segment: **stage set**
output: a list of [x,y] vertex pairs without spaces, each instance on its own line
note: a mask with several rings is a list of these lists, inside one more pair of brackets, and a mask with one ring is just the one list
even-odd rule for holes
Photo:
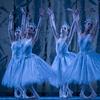
[[83,99],[92,100],[100,100],[100,0],[0,0],[0,100],[17,100],[15,99],[22,100],[85,100]]

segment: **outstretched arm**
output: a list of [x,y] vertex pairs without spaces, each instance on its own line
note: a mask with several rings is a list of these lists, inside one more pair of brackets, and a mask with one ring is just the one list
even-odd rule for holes
[[14,36],[13,23],[13,15],[14,14],[10,13],[9,17],[8,30],[10,41],[14,41]]
[[51,27],[53,31],[53,34],[56,40],[57,39],[59,38],[59,35],[58,35],[55,23],[54,14],[50,8],[48,8],[49,19]]

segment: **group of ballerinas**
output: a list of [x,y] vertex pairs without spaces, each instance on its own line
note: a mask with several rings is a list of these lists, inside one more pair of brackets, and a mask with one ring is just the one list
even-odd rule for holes
[[[68,97],[72,97],[72,91],[69,87],[69,84],[73,83],[77,83],[78,84],[82,87],[81,89],[80,96],[84,98],[91,98],[96,97],[96,94],[91,84],[95,81],[100,80],[100,55],[96,53],[93,47],[93,41],[95,38],[98,24],[97,21],[94,22],[90,19],[86,21],[85,29],[83,33],[81,30],[79,26],[79,14],[77,10],[74,11],[70,9],[72,13],[73,20],[71,26],[71,28],[67,23],[61,26],[60,35],[57,31],[55,23],[54,15],[53,11],[49,8],[48,9],[45,13],[45,10],[41,10],[40,15],[39,21],[37,27],[29,22],[29,16],[26,16],[25,10],[21,9],[22,15],[22,20],[21,27],[17,28],[15,32],[13,32],[13,16],[11,13],[9,19],[9,24],[8,29],[11,40],[12,57],[11,58],[10,63],[9,63],[3,79],[2,84],[8,87],[13,88],[15,89],[14,93],[16,97],[21,97],[26,98],[27,96],[26,92],[29,87],[30,87],[34,97],[38,97],[38,96],[33,87],[33,84],[41,84],[44,82],[48,82],[52,85],[58,88],[59,88],[59,96],[64,98]],[[32,53],[32,48],[35,43],[36,40],[39,33],[39,29],[41,25],[42,20],[44,16],[44,14],[47,14],[48,14],[49,18],[50,25],[55,39],[56,45],[56,56],[51,66],[48,64],[38,56]],[[78,39],[79,50],[78,54],[70,52],[68,49],[74,35],[74,33],[77,33]],[[84,94],[85,90],[85,85],[89,85],[89,86],[91,90],[91,95],[87,96]],[[20,95],[17,94],[17,90],[20,90]]]

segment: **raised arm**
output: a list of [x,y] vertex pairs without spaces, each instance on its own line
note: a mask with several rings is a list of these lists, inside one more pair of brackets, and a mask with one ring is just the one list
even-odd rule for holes
[[28,14],[26,18],[25,28],[29,27],[30,19],[30,15]]
[[40,28],[41,27],[42,17],[40,17],[39,20],[36,30],[35,36],[33,38],[34,43],[37,39]]
[[36,30],[35,35],[33,38],[33,41],[36,41],[38,36],[38,34],[40,30],[41,24],[42,26],[42,22],[44,15],[45,11],[42,7],[40,10],[40,16],[38,24],[36,29],[34,30]]
[[8,32],[10,40],[10,41],[14,41],[14,36],[13,23],[13,14],[11,12],[9,16],[8,28]]
[[24,32],[26,28],[26,13],[23,8],[21,8],[22,18],[21,22],[21,26],[22,32]]
[[79,19],[79,15],[77,9],[74,13],[73,11],[73,20],[70,30],[69,34],[67,38],[67,42],[69,46],[71,42],[74,34],[77,30],[78,26]]
[[93,37],[95,37],[98,29],[99,24],[97,20],[96,20],[94,25],[90,33],[91,33]]
[[48,12],[50,24],[51,28],[52,28],[53,34],[56,40],[57,39],[59,38],[59,33],[58,35],[55,23],[54,14],[50,8],[48,8]]

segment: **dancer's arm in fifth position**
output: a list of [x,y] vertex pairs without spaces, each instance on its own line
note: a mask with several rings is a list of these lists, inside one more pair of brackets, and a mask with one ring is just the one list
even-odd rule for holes
[[92,35],[93,39],[95,39],[96,34],[98,30],[99,26],[98,20],[96,20],[93,26],[93,27],[90,32]]
[[79,17],[78,10],[74,10],[76,11],[72,11],[73,15],[73,20],[69,33],[67,37],[66,35],[66,40],[68,45],[70,45],[71,42],[74,34],[77,30],[77,26],[79,21]]
[[42,21],[44,16],[45,10],[42,8],[40,8],[40,17],[38,23],[38,24],[35,30],[35,34],[33,38],[33,42],[35,42],[37,39],[39,34],[40,28],[42,24]]
[[49,8],[48,7],[48,12],[47,12],[49,16],[49,19],[51,27],[53,31],[53,34],[56,41],[59,37],[59,33],[58,35],[57,30],[56,28],[54,15],[53,11]]
[[14,36],[15,38],[14,34],[13,23],[13,16],[12,11],[9,16],[9,17],[8,30],[8,34],[11,42],[15,40]]

